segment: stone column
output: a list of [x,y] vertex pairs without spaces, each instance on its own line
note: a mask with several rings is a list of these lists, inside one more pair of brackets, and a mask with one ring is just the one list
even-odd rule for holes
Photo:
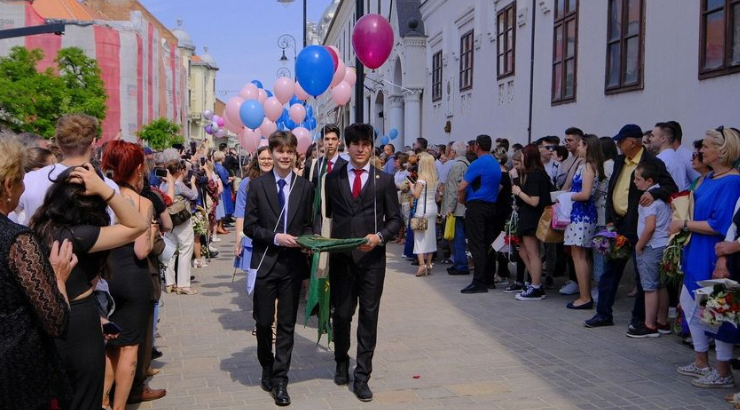
[[404,132],[404,95],[391,95],[389,99],[390,103],[389,126],[385,131],[386,135],[392,127],[397,129],[401,138],[397,138],[392,141],[397,151],[403,150],[403,144],[402,144]]
[[405,90],[403,94],[405,106],[404,113],[404,131],[402,137],[403,145],[413,146],[413,142],[418,138],[421,137],[421,117],[422,113],[421,108],[421,99],[422,89],[414,89],[412,90]]

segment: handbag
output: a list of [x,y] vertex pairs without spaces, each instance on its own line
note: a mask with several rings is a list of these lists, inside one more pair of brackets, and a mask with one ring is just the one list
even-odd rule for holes
[[[410,221],[410,226],[412,230],[419,231],[424,231],[428,229],[428,221],[426,217],[422,216],[423,217],[412,217]],[[427,192],[428,188],[425,184],[424,191],[424,203],[423,214],[426,214],[426,208]]]
[[552,204],[552,219],[551,223],[552,227],[557,230],[565,230],[570,223],[570,218],[565,219],[562,214],[561,209],[562,204],[558,203]]
[[189,207],[188,201],[182,200],[177,200],[171,205],[167,209],[172,221],[173,226],[178,226],[184,223],[189,220],[192,216]]
[[553,215],[552,206],[546,206],[539,221],[536,233],[537,239],[544,243],[560,243],[564,242],[564,231],[554,229],[552,226],[552,217]]
[[454,240],[455,235],[455,231],[456,217],[453,215],[449,215],[446,219],[444,233],[444,239],[450,241]]

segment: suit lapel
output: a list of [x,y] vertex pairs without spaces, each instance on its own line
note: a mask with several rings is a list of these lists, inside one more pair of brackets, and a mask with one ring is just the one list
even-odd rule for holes
[[293,172],[291,179],[292,183],[292,187],[290,191],[288,210],[288,217],[287,222],[288,226],[290,226],[294,217],[295,217],[297,210],[305,204],[301,204],[303,188],[303,186],[298,179],[298,176]]
[[277,192],[277,182],[273,173],[270,171],[269,177],[265,178],[263,186],[267,198],[271,208],[274,212],[276,219],[279,215],[281,210],[279,203],[279,200]]

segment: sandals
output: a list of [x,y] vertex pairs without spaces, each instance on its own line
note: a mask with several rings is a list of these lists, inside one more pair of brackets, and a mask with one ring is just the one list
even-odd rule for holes
[[427,267],[426,265],[422,265],[420,266],[419,266],[415,275],[417,277],[425,276],[428,274],[427,271]]
[[[730,394],[725,396],[724,398],[727,402],[735,404],[740,405],[740,393],[733,393],[735,394]],[[738,408],[738,405],[734,407]]]
[[198,290],[193,287],[178,287],[175,292],[179,295],[193,295],[199,293],[196,291]]

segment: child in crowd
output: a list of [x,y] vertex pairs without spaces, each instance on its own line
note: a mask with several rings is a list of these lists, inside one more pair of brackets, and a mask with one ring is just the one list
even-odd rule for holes
[[[645,295],[645,320],[644,325],[632,328],[627,332],[627,336],[633,338],[639,338],[658,337],[662,334],[671,334],[668,322],[668,292],[664,285],[660,283],[659,267],[663,253],[669,239],[668,230],[672,215],[670,206],[661,200],[657,199],[648,206],[640,205],[638,209],[638,225],[637,229],[638,241],[635,248],[637,265]],[[647,162],[639,164],[634,173],[634,184],[641,191],[648,191],[657,187],[654,181],[658,174],[658,168],[654,163]]]

